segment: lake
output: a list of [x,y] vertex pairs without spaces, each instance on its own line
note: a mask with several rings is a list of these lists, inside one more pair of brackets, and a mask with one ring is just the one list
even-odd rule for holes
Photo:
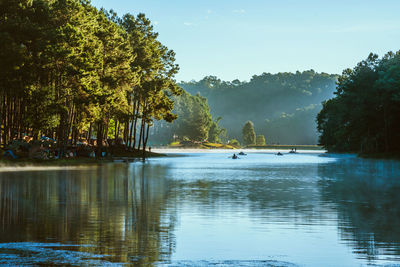
[[201,153],[192,152],[170,153],[169,157],[148,159],[145,163],[109,163],[99,166],[32,168],[0,168],[0,264],[13,265],[38,265],[42,264],[77,265],[197,266],[327,266],[400,265],[400,165],[399,161],[363,159],[354,156],[303,152],[278,156],[271,152],[250,152],[236,160],[228,158],[233,152]]

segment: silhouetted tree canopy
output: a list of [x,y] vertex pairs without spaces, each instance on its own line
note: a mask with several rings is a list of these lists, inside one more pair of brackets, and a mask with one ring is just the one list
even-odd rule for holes
[[366,60],[361,61],[354,69],[346,69],[339,78],[338,85],[334,98],[324,102],[323,107],[317,118],[320,135],[320,143],[324,145],[330,151],[370,153],[400,153],[400,51],[396,53],[390,52],[380,59],[377,55],[371,53]]
[[181,90],[175,82],[174,77],[179,68],[174,62],[175,53],[157,41],[158,34],[154,31],[150,21],[144,14],[133,15],[127,14],[120,18],[112,11],[98,10],[85,0],[66,0],[50,1],[42,0],[20,1],[5,0],[0,2],[0,93],[1,143],[5,145],[12,139],[30,135],[37,138],[43,134],[57,139],[57,144],[61,148],[71,142],[75,143],[84,136],[89,140],[95,135],[100,147],[107,138],[122,137],[128,147],[145,148],[150,128],[155,120],[164,120],[171,123],[177,116],[171,112],[174,107],[173,96],[179,95]]

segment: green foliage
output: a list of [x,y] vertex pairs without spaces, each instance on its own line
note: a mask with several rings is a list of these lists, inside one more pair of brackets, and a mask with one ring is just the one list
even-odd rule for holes
[[253,122],[249,121],[248,120],[244,126],[243,125],[242,131],[243,141],[245,145],[254,145],[256,142],[256,135]]
[[317,117],[318,129],[320,133],[320,142],[326,148],[331,151],[339,151],[369,153],[400,153],[400,79],[400,52],[394,53],[390,52],[380,59],[375,54],[370,54],[368,58],[360,63],[353,69],[344,70],[342,75],[339,79],[335,98],[329,100],[323,103],[323,108]]
[[[293,144],[316,144],[318,136],[316,129],[315,115],[319,112],[322,107],[319,103],[332,97],[336,86],[337,76],[324,73],[317,73],[312,70],[302,72],[269,74],[265,73],[253,76],[249,82],[235,80],[230,82],[221,80],[214,76],[209,76],[199,81],[184,82],[180,85],[191,94],[195,94],[199,92],[202,96],[207,97],[213,117],[223,117],[220,122],[221,126],[227,129],[230,138],[241,136],[241,126],[249,119],[255,123],[257,132],[266,136],[269,142]],[[295,114],[290,124],[284,122],[285,118],[281,117],[282,113],[289,114]],[[315,110],[307,112],[302,112],[298,109],[304,109],[311,105],[315,105]],[[266,124],[265,120],[274,121],[273,129]]]
[[220,117],[213,121],[207,99],[198,94],[196,95],[191,95],[183,90],[182,95],[174,97],[175,103],[174,112],[179,118],[171,124],[167,124],[163,122],[155,123],[154,131],[150,136],[151,142],[157,144],[167,144],[173,141],[174,137],[181,141],[191,141],[202,142],[206,140],[213,143],[220,143],[226,134],[226,130],[219,126]]
[[265,136],[263,135],[257,135],[256,140],[256,145],[258,146],[262,146],[266,144]]
[[[139,139],[144,149],[153,119],[171,122],[177,118],[172,111],[174,107],[173,97],[181,93],[173,78],[179,69],[175,62],[175,54],[159,42],[150,21],[143,13],[135,17],[127,13],[121,20],[113,11],[98,10],[87,1],[72,0],[58,1],[33,0],[31,1],[0,1],[0,87],[2,135],[2,143],[7,144],[16,132],[19,138],[24,133],[36,136],[40,133],[56,137],[59,146],[66,145],[71,136],[75,141],[86,129],[88,138],[95,132],[99,143],[110,136],[117,138],[122,130],[125,141],[136,139],[136,127],[140,128]],[[130,130],[134,124],[134,131]]]
[[226,129],[223,128],[219,126],[219,123],[222,118],[221,116],[214,121],[212,121],[209,131],[208,137],[208,141],[214,143],[220,143],[222,142],[221,137],[222,136],[225,134],[226,134]]
[[178,119],[174,124],[173,131],[176,135],[180,136],[182,140],[185,136],[190,140],[195,141],[203,141],[207,140],[211,125],[212,125],[212,118],[208,104],[207,99],[199,95],[193,96],[185,92],[183,95],[177,98],[176,105],[176,112],[180,115]]
[[231,139],[228,143],[229,144],[236,147],[240,147],[241,146],[239,141],[235,139]]

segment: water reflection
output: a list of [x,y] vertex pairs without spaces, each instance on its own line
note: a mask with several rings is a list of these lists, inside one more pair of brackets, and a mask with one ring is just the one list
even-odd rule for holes
[[[169,186],[164,179],[157,179],[163,176],[163,169],[155,168],[149,168],[145,166],[108,165],[87,170],[47,172],[22,172],[0,174],[0,216],[1,220],[0,233],[0,243],[30,242],[41,243],[55,242],[65,244],[80,245],[68,247],[68,251],[76,251],[89,253],[84,257],[88,260],[98,259],[98,255],[103,255],[101,261],[120,262],[136,262],[140,264],[149,263],[168,259],[174,247],[174,239],[172,233],[175,221],[174,216],[165,217],[163,211],[168,193]],[[9,249],[1,250],[3,260],[12,250],[17,254],[23,254],[29,246],[10,244]],[[71,264],[82,256],[76,254],[66,258],[64,264]],[[41,259],[42,263],[50,263],[55,259],[46,257]],[[54,250],[58,250],[57,246],[51,246]],[[38,262],[37,257],[31,256],[36,260],[32,262]]]
[[396,161],[384,160],[362,160],[355,158],[342,159],[338,164],[323,165],[319,166],[318,173],[322,179],[319,184],[322,196],[324,200],[335,204],[337,210],[339,225],[339,230],[341,238],[345,243],[351,246],[358,257],[366,259],[370,262],[380,259],[389,260],[400,260],[400,172],[400,163]]
[[330,263],[340,266],[357,266],[363,264],[381,264],[398,262],[400,253],[400,163],[395,161],[365,160],[353,157],[308,155],[287,155],[278,158],[272,154],[251,154],[237,161],[228,158],[228,154],[197,154],[186,157],[153,159],[144,164],[108,164],[87,169],[13,172],[0,173],[0,264],[20,265],[25,264],[94,265],[114,263],[118,264],[127,263],[137,265],[205,266],[210,265],[237,266],[293,265],[324,266]]

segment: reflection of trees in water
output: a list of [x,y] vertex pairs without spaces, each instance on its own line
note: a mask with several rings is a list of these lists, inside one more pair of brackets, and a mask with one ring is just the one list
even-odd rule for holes
[[318,174],[322,179],[319,184],[323,200],[335,204],[338,213],[339,229],[341,235],[341,239],[353,247],[355,253],[370,260],[378,259],[379,255],[389,255],[397,257],[400,253],[400,167],[400,163],[393,161],[350,159],[340,160],[337,164],[322,165],[319,167]]
[[316,189],[317,177],[317,167],[308,165],[300,165],[295,167],[287,166],[278,166],[252,169],[248,169],[244,172],[240,171],[227,178],[228,174],[221,174],[221,179],[210,175],[210,179],[205,178],[196,180],[191,177],[184,177],[176,182],[176,190],[180,203],[189,203],[188,206],[192,206],[198,208],[200,212],[207,215],[224,211],[240,212],[244,211],[249,213],[250,218],[265,218],[265,222],[270,221],[274,221],[291,222],[295,224],[306,224],[321,223],[326,216],[331,215],[323,211],[329,208],[319,205],[320,197]]
[[43,242],[69,242],[73,244],[89,245],[75,248],[81,251],[97,254],[110,255],[110,261],[149,263],[169,259],[174,246],[174,240],[172,233],[175,222],[174,215],[165,214],[165,206],[169,188],[168,182],[164,179],[165,175],[165,169],[143,165],[131,165],[128,169],[127,165],[106,165],[95,169],[63,171],[0,173],[0,242],[22,242],[26,241]]

